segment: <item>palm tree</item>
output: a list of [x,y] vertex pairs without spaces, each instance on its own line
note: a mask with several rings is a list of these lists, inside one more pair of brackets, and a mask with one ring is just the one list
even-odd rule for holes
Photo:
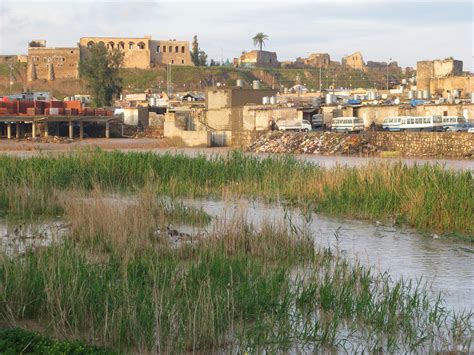
[[255,46],[259,46],[260,50],[261,51],[262,51],[262,47],[265,43],[266,39],[267,41],[269,37],[268,36],[261,32],[259,32],[252,38]]

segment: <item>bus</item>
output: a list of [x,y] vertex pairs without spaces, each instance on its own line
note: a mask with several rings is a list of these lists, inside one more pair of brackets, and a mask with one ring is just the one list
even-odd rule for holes
[[402,117],[400,125],[400,131],[405,131],[409,130],[416,131],[443,131],[443,126],[442,117],[437,115],[432,116],[410,116]]
[[388,131],[400,131],[400,127],[401,121],[403,117],[401,116],[397,116],[399,117],[386,117],[383,122],[382,127],[383,130]]
[[336,132],[359,132],[364,130],[364,125],[363,120],[357,117],[335,117],[337,118],[333,118],[331,125],[331,129]]

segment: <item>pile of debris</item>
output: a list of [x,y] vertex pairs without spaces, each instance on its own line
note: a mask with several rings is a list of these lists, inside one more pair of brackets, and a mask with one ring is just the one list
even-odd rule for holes
[[277,153],[311,154],[332,155],[340,154],[345,155],[372,155],[378,153],[379,149],[368,141],[364,134],[347,134],[328,132],[312,132],[306,133],[284,132],[273,132],[261,137],[249,146],[248,150],[252,152]]
[[70,143],[74,142],[74,139],[68,138],[70,137],[54,136],[41,137],[37,136],[39,137],[28,137],[23,140],[27,142],[38,143]]

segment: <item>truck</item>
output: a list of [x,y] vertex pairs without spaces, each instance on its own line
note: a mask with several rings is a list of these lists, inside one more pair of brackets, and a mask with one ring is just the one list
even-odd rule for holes
[[300,120],[296,119],[294,120],[280,120],[276,121],[276,125],[278,130],[283,131],[302,131],[306,132],[311,130],[312,128],[310,122],[306,120]]

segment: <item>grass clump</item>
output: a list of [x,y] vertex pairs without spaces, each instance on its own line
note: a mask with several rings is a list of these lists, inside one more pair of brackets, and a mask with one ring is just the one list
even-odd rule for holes
[[116,354],[112,350],[96,346],[92,346],[76,341],[61,341],[52,339],[34,332],[18,328],[10,328],[8,329],[0,329],[0,353],[5,355],[24,354],[32,353],[35,354],[91,354],[91,355],[98,354]]
[[300,206],[312,205],[315,211],[343,216],[370,219],[383,219],[410,225],[424,231],[433,231],[472,238],[474,234],[474,223],[471,215],[474,208],[474,180],[470,171],[449,171],[440,166],[426,165],[408,166],[402,163],[377,163],[355,168],[341,167],[327,169],[302,162],[288,156],[262,159],[234,152],[224,157],[216,156],[211,158],[141,152],[126,153],[96,151],[57,157],[34,157],[26,159],[11,157],[0,157],[0,212],[33,215],[39,212],[56,214],[58,207],[52,191],[73,189],[84,190],[100,189],[111,192],[136,192],[148,186],[152,193],[169,196],[203,197],[228,195],[265,198],[266,200],[283,199]]

